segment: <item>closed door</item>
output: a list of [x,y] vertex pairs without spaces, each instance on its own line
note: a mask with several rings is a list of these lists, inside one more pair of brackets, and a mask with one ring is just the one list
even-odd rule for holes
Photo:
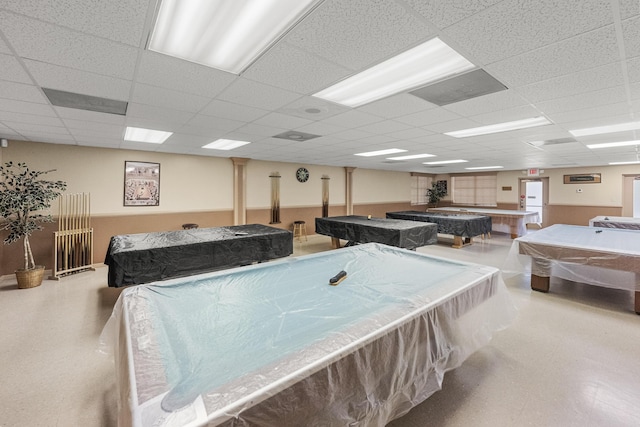
[[540,222],[543,222],[543,183],[540,181],[526,181],[525,202],[526,200],[525,209],[526,211],[530,211],[539,212]]

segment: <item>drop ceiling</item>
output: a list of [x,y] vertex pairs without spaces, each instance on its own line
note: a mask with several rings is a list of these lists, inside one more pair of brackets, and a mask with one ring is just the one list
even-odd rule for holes
[[[550,141],[573,137],[568,130],[640,120],[640,3],[636,0],[489,0],[479,1],[363,0],[326,0],[239,76],[146,50],[156,8],[156,0],[78,0],[73,2],[50,0],[3,0],[0,11],[0,137],[13,140],[224,157],[242,157],[270,161],[433,173],[465,172],[465,167],[502,165],[507,170],[599,165],[636,159],[636,147],[621,147],[614,150],[589,150],[587,144],[640,139],[637,131],[575,138],[575,142],[564,144],[530,144],[534,141]],[[500,91],[439,106],[406,92],[352,109],[310,95],[436,36],[507,88]],[[127,103],[125,116],[51,105],[44,88]],[[542,115],[550,119],[552,125],[457,140],[443,133]],[[123,140],[126,125],[174,132],[164,144],[135,143]],[[405,155],[432,153],[435,157],[397,162],[381,157],[359,157],[356,153],[389,149],[406,149]],[[230,151],[208,150],[200,147],[218,138],[251,141],[248,145]],[[290,132],[320,136],[304,141],[273,137]],[[421,162],[460,159],[470,162],[430,167]]]

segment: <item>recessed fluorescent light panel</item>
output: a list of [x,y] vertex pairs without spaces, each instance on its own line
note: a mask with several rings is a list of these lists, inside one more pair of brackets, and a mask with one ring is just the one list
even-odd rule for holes
[[614,162],[610,162],[609,165],[621,165],[636,164],[640,164],[640,160],[638,161],[632,161]]
[[484,167],[469,167],[464,169],[469,170],[482,170],[497,169],[501,169],[504,167],[502,166],[486,166]]
[[219,139],[206,145],[202,147],[208,149],[225,150],[229,150],[234,149],[248,144],[251,142],[234,140],[224,139]]
[[373,101],[460,73],[473,69],[475,65],[466,59],[438,38],[434,38],[373,67],[346,79],[332,86],[313,95],[316,97],[351,107],[357,107]]
[[583,136],[596,135],[610,133],[640,129],[640,121],[638,122],[631,122],[597,127],[578,129],[568,131],[574,136]]
[[149,45],[150,50],[176,57],[233,73],[238,75],[244,70],[311,10],[319,0],[162,0]]
[[397,157],[393,157],[387,158],[390,160],[407,160],[418,159],[422,158],[435,157],[435,155],[429,154],[418,154],[414,155],[410,155]]
[[423,162],[423,164],[428,165],[437,165],[448,164],[463,163],[468,162],[467,160],[457,159],[455,160],[447,160],[441,161],[427,162]]
[[408,150],[401,149],[397,149],[393,148],[395,149],[389,149],[376,151],[360,153],[354,154],[358,156],[369,157],[376,156],[393,154],[398,153],[405,152]]
[[608,148],[628,146],[640,145],[640,140],[634,140],[630,141],[615,142],[607,143],[603,143],[585,145],[590,149],[595,149]]
[[161,131],[142,128],[131,127],[127,127],[125,133],[124,140],[129,141],[150,143],[161,144],[167,140],[173,133]]
[[525,119],[491,125],[444,133],[446,135],[458,138],[462,138],[481,135],[496,133],[515,130],[551,124],[549,120],[542,116]]

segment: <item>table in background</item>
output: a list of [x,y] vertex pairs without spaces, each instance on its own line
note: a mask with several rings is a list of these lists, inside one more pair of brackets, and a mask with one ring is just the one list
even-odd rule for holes
[[470,214],[490,216],[492,219],[492,228],[494,231],[509,232],[512,239],[524,235],[527,233],[526,223],[539,223],[540,221],[538,212],[528,211],[476,208],[464,208],[444,207],[442,208],[429,208],[427,212],[432,212],[462,214]]
[[626,217],[600,216],[592,218],[589,222],[589,226],[601,227],[606,228],[615,228],[635,230],[640,230],[640,218]]
[[[548,293],[550,278],[552,274],[569,280],[631,291],[635,295],[634,310],[640,315],[640,231],[556,224],[519,238],[514,241],[512,251],[531,257],[531,289]],[[620,272],[626,272],[627,278],[615,274]]]
[[289,256],[293,253],[293,239],[290,231],[259,224],[249,224],[236,226],[220,227],[122,235],[111,237],[104,263],[109,266],[108,285],[114,287],[134,285],[243,265]]
[[459,248],[473,243],[473,237],[478,236],[489,236],[492,229],[492,222],[491,217],[487,216],[460,214],[451,214],[415,211],[400,211],[396,212],[386,212],[386,218],[427,222],[436,224],[438,228],[438,233],[453,235],[454,239],[453,248]]
[[[179,279],[127,288],[120,296],[101,336],[102,348],[115,351],[121,425],[151,426],[165,419],[163,426],[202,425],[308,425],[382,425],[404,414],[441,388],[442,376],[487,343],[495,332],[510,325],[516,312],[497,268],[445,259],[373,243]],[[338,286],[329,286],[329,278],[343,269],[348,275]]]
[[348,241],[347,246],[358,243],[381,243],[401,248],[412,249],[423,246],[437,243],[437,225],[429,223],[418,223],[412,221],[378,218],[369,218],[365,216],[350,215],[346,216],[315,218],[315,230],[317,234],[326,235],[332,237],[332,245],[335,249],[340,247],[340,239]]

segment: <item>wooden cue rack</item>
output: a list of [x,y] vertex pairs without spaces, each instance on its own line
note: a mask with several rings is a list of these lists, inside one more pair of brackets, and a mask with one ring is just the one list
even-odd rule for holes
[[94,270],[93,265],[93,229],[90,224],[90,193],[85,193],[62,195],[59,200],[58,231],[54,232],[54,261],[51,275],[48,279],[59,280],[61,276],[88,270]]

